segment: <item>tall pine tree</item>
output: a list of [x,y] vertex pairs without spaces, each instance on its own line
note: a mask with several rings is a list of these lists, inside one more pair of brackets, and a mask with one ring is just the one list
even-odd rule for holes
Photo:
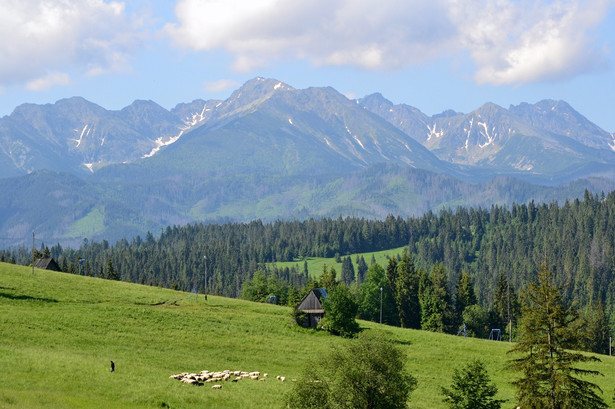
[[571,326],[578,317],[576,311],[565,304],[562,295],[562,289],[555,284],[553,273],[543,264],[540,269],[537,283],[530,283],[527,292],[527,304],[523,306],[523,313],[521,321],[521,340],[509,351],[523,356],[509,361],[510,368],[521,372],[522,377],[513,382],[517,389],[517,396],[520,407],[535,409],[601,409],[609,407],[597,393],[600,389],[596,384],[580,379],[575,375],[600,375],[598,371],[582,369],[574,365],[590,361],[600,361],[596,358],[571,351],[578,343]]
[[441,263],[436,263],[432,269],[431,274],[422,273],[419,286],[419,296],[421,311],[421,328],[425,330],[437,332],[448,332],[452,323],[452,309],[450,293],[444,268]]
[[352,261],[350,256],[348,256],[342,259],[342,273],[341,271],[342,278],[342,282],[347,285],[349,285],[353,282],[355,281],[355,272]]
[[475,294],[471,277],[467,272],[459,273],[458,281],[456,286],[455,303],[455,312],[457,321],[456,324],[461,325],[463,320],[462,315],[466,307],[477,304],[477,299]]
[[357,281],[359,285],[363,283],[365,280],[368,269],[368,267],[362,255],[357,255],[356,259],[357,267]]
[[519,302],[513,287],[510,283],[504,276],[504,274],[500,272],[496,286],[494,297],[493,311],[494,319],[495,317],[494,327],[502,329],[507,333],[511,330],[509,324],[515,325],[520,314],[520,307]]
[[419,278],[410,255],[406,252],[403,256],[401,262],[397,264],[396,271],[396,290],[395,297],[401,325],[404,328],[409,328],[420,329],[421,319],[421,312],[418,294],[419,290]]

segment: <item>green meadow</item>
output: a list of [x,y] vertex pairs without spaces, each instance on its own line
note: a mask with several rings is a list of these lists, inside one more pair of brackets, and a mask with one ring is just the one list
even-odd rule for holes
[[[207,298],[165,289],[46,271],[0,263],[0,408],[281,408],[284,397],[307,362],[320,356],[334,346],[351,341],[292,326],[289,308],[211,296]],[[410,408],[444,408],[439,388],[450,384],[453,370],[476,358],[483,360],[492,379],[500,389],[499,397],[509,400],[503,408],[515,408],[514,391],[510,384],[516,375],[505,369],[510,344],[395,328],[359,321],[366,331],[383,330],[395,341],[407,356],[407,368],[419,381],[409,403]],[[258,371],[270,374],[265,382],[245,380],[236,383],[226,382],[221,390],[213,390],[209,384],[200,387],[184,384],[168,377],[175,373],[200,371],[204,369]],[[615,357],[601,356],[602,362],[590,366],[606,375],[593,379],[605,392],[605,400],[612,405],[615,382]],[[116,372],[110,373],[110,360],[116,363]],[[287,382],[276,381],[275,375],[286,376]]]
[[[342,263],[337,263],[335,257],[328,258],[316,257],[306,257],[305,259],[297,260],[290,262],[283,262],[269,263],[270,268],[275,265],[278,268],[290,268],[294,267],[301,273],[304,269],[304,262],[307,262],[308,276],[318,278],[322,273],[325,264],[327,268],[334,267],[337,273],[337,278],[341,278]],[[368,266],[371,264],[372,256],[373,256],[377,263],[386,269],[388,262],[388,258],[403,254],[406,247],[402,247],[375,252],[359,253],[350,255],[356,273],[357,266],[355,261],[357,256],[362,256]],[[347,256],[341,256],[342,259]]]

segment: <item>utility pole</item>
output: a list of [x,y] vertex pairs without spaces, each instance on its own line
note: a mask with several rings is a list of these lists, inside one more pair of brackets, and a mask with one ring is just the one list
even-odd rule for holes
[[35,233],[33,230],[32,235],[33,240],[32,249],[32,275],[34,275],[35,254]]
[[512,342],[512,323],[510,309],[510,283],[507,279],[507,291],[508,305],[508,309],[509,329],[509,342]]
[[207,258],[205,254],[204,257],[204,278],[205,280],[204,285],[205,299],[207,302],[207,296],[208,292],[207,285]]
[[383,287],[380,287],[380,324],[382,324],[382,307],[383,291]]

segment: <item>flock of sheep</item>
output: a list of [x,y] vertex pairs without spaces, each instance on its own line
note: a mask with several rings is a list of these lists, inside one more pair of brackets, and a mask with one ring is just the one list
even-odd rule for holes
[[[219,372],[212,372],[204,370],[199,373],[184,373],[171,375],[170,378],[179,380],[185,383],[200,386],[204,385],[204,383],[214,383],[228,381],[237,382],[243,379],[248,379],[252,380],[265,381],[269,374],[264,373],[262,377],[260,372],[231,371],[227,370]],[[276,376],[276,379],[282,382],[286,382],[286,378],[282,376]],[[217,384],[212,386],[213,389],[221,389],[223,385]]]

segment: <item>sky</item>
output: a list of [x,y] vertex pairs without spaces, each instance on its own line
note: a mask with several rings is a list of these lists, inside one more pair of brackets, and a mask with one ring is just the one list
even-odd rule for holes
[[88,0],[0,0],[0,116],[8,115],[21,103],[44,104],[79,95],[108,109],[118,110],[138,99],[153,100],[167,109],[195,99],[225,99],[246,81],[258,76],[280,80],[295,88],[330,86],[352,99],[378,92],[394,103],[412,105],[430,116],[448,109],[467,113],[490,101],[506,108],[524,102],[534,103],[544,99],[564,100],[607,132],[615,132],[615,0],[233,0],[142,0],[120,1]]

